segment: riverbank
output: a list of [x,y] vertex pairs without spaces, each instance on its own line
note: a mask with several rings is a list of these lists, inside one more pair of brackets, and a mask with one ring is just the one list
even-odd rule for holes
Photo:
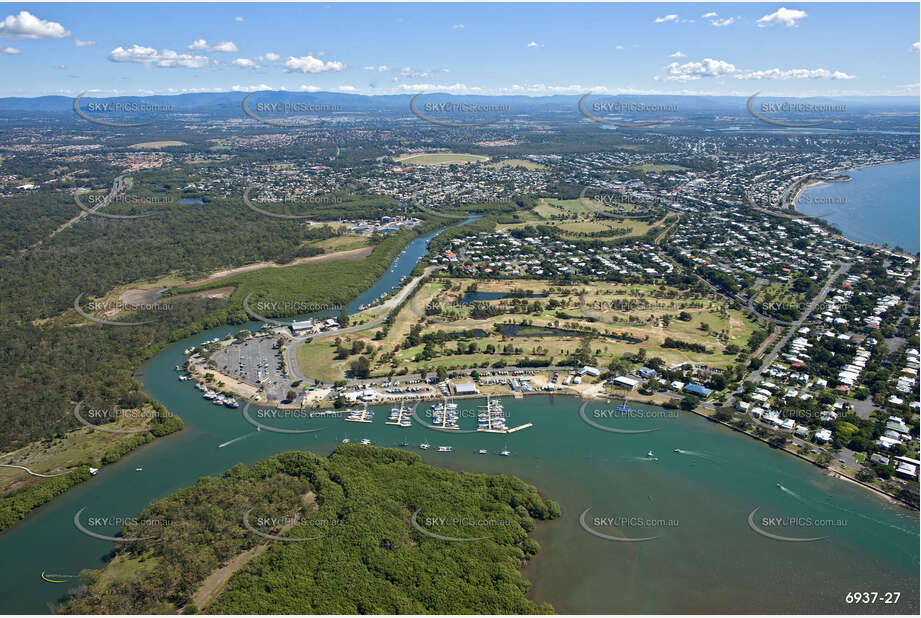
[[870,491],[892,504],[911,510],[918,511],[920,506],[902,501],[880,489],[831,468],[792,450],[786,447],[775,447],[770,444],[769,440],[749,431],[718,419],[694,408],[691,412],[710,421],[726,427],[736,432],[741,433],[762,443],[775,450],[781,451],[813,465],[823,470],[826,475],[839,480],[845,481]]

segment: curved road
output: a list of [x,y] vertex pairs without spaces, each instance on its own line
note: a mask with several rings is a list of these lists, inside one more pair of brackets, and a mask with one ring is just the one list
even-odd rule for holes
[[392,311],[414,292],[424,278],[428,277],[432,272],[443,268],[443,266],[428,266],[422,275],[415,277],[395,295],[377,307],[370,309],[371,313],[383,313],[372,321],[356,325],[315,334],[300,335],[290,339],[282,346],[282,355],[289,374],[297,380],[303,381],[308,379],[300,372],[294,352],[297,346],[306,342],[352,333],[375,327],[385,322]]

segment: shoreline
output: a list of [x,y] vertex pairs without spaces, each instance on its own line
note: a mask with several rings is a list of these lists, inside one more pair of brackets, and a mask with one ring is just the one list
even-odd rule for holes
[[[782,206],[780,210],[796,215],[820,220],[828,224],[827,220],[822,217],[807,214],[797,209],[796,204],[806,189],[831,184],[827,181],[811,179],[803,183],[789,200],[787,204]],[[842,174],[877,167],[913,162],[921,162],[921,158],[910,158],[912,159],[894,160],[878,163],[854,166],[825,173],[826,175],[831,173]],[[891,247],[886,248],[877,244],[855,240],[840,231],[840,236],[849,242],[862,247],[866,247],[878,250],[896,251]],[[914,256],[919,252],[905,253],[905,255]]]
[[785,446],[780,448],[771,447],[768,440],[743,429],[709,416],[695,409],[690,411],[705,419],[723,426],[756,440],[776,450],[784,452],[823,470],[825,475],[859,486],[872,492],[892,505],[897,505],[909,510],[918,511],[918,506],[902,501],[880,489],[830,468],[808,458],[801,454],[791,450]]

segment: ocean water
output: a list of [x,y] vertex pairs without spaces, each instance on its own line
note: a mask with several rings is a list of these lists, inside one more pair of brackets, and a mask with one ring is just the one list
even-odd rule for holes
[[875,166],[845,173],[853,179],[847,182],[816,185],[803,190],[796,203],[796,210],[804,214],[825,219],[840,229],[847,238],[857,241],[902,248],[914,254],[921,249],[919,241],[919,204],[921,200],[919,173],[921,169],[921,161],[913,160],[895,164]]

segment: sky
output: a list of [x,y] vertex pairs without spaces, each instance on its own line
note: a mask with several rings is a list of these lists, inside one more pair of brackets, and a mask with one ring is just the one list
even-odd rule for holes
[[256,90],[335,91],[365,94],[411,94],[436,91],[463,94],[689,94],[749,96],[756,91],[772,96],[919,95],[919,3],[789,3],[523,4],[328,4],[252,4],[244,3],[150,4],[120,3],[84,4],[0,2],[0,96],[76,95],[84,91],[110,96]]

